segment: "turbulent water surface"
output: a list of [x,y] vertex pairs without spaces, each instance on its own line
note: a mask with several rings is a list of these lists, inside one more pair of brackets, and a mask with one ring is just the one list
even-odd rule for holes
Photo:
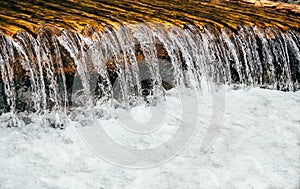
[[[226,188],[299,188],[299,132],[300,92],[285,92],[253,88],[238,90],[227,88],[225,93],[226,100],[224,124],[220,129],[218,138],[210,148],[204,154],[199,148],[211,117],[212,105],[212,99],[210,94],[203,94],[199,99],[199,119],[199,128],[188,145],[178,156],[162,165],[153,168],[140,170],[121,168],[105,161],[94,154],[83,141],[77,128],[82,126],[86,121],[85,117],[78,116],[76,121],[68,122],[65,130],[51,129],[48,122],[35,115],[31,115],[31,124],[17,128],[5,128],[9,115],[1,117],[0,140],[0,188],[140,188]],[[125,146],[143,149],[153,147],[163,143],[171,137],[180,125],[180,109],[176,109],[180,100],[193,102],[191,90],[173,89],[168,91],[166,101],[155,107],[138,106],[129,111],[118,109],[115,117],[98,120],[106,132],[112,139]],[[165,115],[167,120],[157,132],[147,135],[143,135],[132,133],[122,127],[119,122],[135,119],[142,125],[149,124],[148,120],[158,115]],[[176,90],[184,96],[180,99],[176,94]],[[162,107],[167,107],[167,114],[163,111]],[[126,158],[122,153],[119,157]]]

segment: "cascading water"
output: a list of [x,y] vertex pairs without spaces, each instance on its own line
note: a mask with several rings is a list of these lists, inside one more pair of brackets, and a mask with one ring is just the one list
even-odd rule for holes
[[12,37],[0,33],[0,94],[0,109],[4,112],[16,113],[22,111],[36,112],[42,114],[52,111],[66,112],[69,106],[84,106],[89,109],[93,109],[97,103],[105,103],[111,107],[119,106],[124,107],[129,107],[142,101],[153,102],[157,99],[163,99],[165,90],[178,86],[183,86],[191,88],[205,88],[204,83],[212,81],[223,84],[237,84],[251,86],[259,86],[282,90],[298,90],[300,79],[300,34],[292,30],[285,32],[273,27],[265,28],[242,26],[236,31],[232,31],[226,28],[218,29],[208,26],[201,30],[190,25],[184,29],[173,26],[167,26],[155,24],[140,24],[138,25],[121,26],[115,29],[108,27],[102,32],[97,32],[90,28],[88,34],[81,34],[65,30],[61,31],[55,28],[47,27],[39,30],[36,38],[25,32],[19,32]]

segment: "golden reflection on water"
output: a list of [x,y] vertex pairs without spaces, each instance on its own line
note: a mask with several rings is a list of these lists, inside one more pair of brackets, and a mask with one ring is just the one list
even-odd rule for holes
[[213,1],[213,2],[193,0],[175,0],[171,1],[165,0],[140,0],[138,1],[128,0],[32,0],[13,0],[9,1],[0,1],[0,30],[5,33],[12,35],[19,30],[24,30],[32,33],[36,33],[38,29],[46,24],[54,25],[61,28],[82,31],[87,24],[101,30],[107,25],[116,26],[120,24],[130,24],[144,22],[164,23],[184,27],[185,25],[192,24],[201,27],[207,24],[211,24],[218,27],[228,27],[235,30],[240,24],[257,25],[262,27],[275,25],[284,30],[292,28],[298,31],[300,27],[299,14],[295,14],[280,12],[277,9],[257,7],[232,1]]

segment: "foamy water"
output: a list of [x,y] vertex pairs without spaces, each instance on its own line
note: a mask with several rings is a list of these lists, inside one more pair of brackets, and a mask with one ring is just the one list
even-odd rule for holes
[[[284,92],[254,88],[236,90],[226,87],[225,92],[225,108],[223,125],[219,128],[218,137],[205,152],[199,150],[211,118],[213,105],[211,93],[199,95],[198,128],[185,148],[178,154],[163,164],[146,169],[129,169],[113,165],[92,151],[80,133],[80,128],[94,122],[82,116],[67,117],[64,123],[66,127],[62,130],[52,128],[41,118],[32,114],[28,115],[31,120],[29,124],[11,128],[0,127],[0,188],[295,188],[299,187],[300,164],[299,159],[300,121],[299,117],[300,107],[300,92]],[[180,110],[175,107],[180,107],[180,103],[189,103],[194,102],[193,91],[185,89],[167,91],[166,99],[155,106],[140,105],[130,110],[116,109],[112,116],[105,116],[96,120],[112,140],[128,148],[148,149],[164,143],[170,139],[182,123]],[[146,134],[132,132],[124,127],[139,116],[141,122],[137,121],[146,130],[149,123],[149,111],[151,111],[152,118],[164,115],[160,126],[155,130]],[[0,116],[2,126],[7,122],[8,114]],[[120,158],[127,159],[123,154],[119,154]],[[192,119],[195,114],[189,113]]]

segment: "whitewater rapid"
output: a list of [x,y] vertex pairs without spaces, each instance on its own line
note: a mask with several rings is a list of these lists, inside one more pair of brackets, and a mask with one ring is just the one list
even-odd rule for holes
[[[231,87],[225,87],[225,108],[223,124],[219,129],[218,137],[205,152],[200,150],[200,145],[212,115],[212,98],[210,94],[201,94],[198,99],[199,105],[199,125],[187,146],[176,156],[163,164],[146,169],[128,169],[113,165],[102,159],[91,150],[82,137],[78,128],[89,124],[84,116],[73,117],[65,122],[65,129],[53,129],[34,114],[29,115],[31,120],[29,124],[24,124],[19,127],[6,128],[8,114],[1,115],[0,142],[0,188],[246,188],[296,188],[300,186],[300,157],[300,91],[294,92],[285,92],[255,88],[248,88],[235,90]],[[112,115],[96,119],[111,139],[125,146],[135,148],[151,148],[167,141],[173,134],[181,123],[178,108],[183,101],[194,101],[193,95],[190,89],[173,89],[167,92],[165,101],[161,101],[155,106],[139,105],[129,110],[117,109]],[[162,114],[162,110],[166,116],[162,126],[150,134],[144,135],[130,132],[122,127],[120,123],[126,123],[126,120],[134,119],[141,124],[146,123],[154,116]],[[178,93],[183,94],[178,98]],[[109,113],[102,112],[105,116]]]

